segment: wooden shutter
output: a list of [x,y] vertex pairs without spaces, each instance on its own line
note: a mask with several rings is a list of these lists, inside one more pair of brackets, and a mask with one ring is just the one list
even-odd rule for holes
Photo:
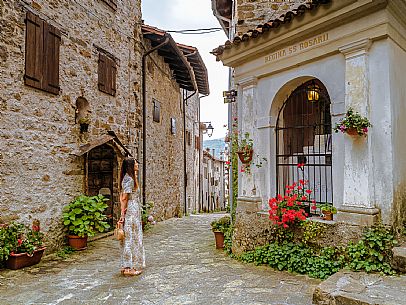
[[115,96],[116,94],[116,83],[117,71],[116,62],[111,58],[101,53],[99,54],[98,73],[98,86],[99,90],[110,95]]
[[59,30],[53,26],[45,23],[44,26],[44,62],[43,89],[44,90],[54,94],[58,94],[60,90],[59,83],[59,53],[61,37],[61,34]]
[[104,54],[99,53],[98,70],[98,87],[100,91],[105,92],[106,92],[106,79],[107,81],[106,74],[107,70],[106,66],[107,56],[103,55]]
[[199,136],[195,136],[195,148],[198,150],[200,150],[200,137]]
[[154,106],[152,107],[154,107],[153,112],[153,121],[159,123],[160,121],[160,102],[159,102],[155,100],[153,102]]
[[117,0],[103,0],[103,2],[104,2],[111,8],[115,11],[117,10]]
[[24,79],[26,85],[31,86],[35,88],[42,89],[43,61],[43,54],[44,30],[43,32],[44,23],[39,17],[35,15],[30,12],[27,12],[26,19],[26,36],[25,59],[25,74]]

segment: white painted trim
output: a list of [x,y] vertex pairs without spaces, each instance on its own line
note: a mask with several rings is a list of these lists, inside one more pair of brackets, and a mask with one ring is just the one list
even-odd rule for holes
[[372,44],[371,40],[367,38],[368,39],[364,39],[350,43],[341,47],[339,47],[339,51],[344,55],[346,59],[356,58],[357,57],[362,56],[367,54]]

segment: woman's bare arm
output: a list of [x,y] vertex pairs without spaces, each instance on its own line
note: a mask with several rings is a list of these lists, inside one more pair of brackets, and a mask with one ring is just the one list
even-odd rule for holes
[[126,209],[127,211],[128,199],[128,194],[126,193],[120,193],[120,198],[121,210],[121,214],[119,222],[123,222],[125,217]]

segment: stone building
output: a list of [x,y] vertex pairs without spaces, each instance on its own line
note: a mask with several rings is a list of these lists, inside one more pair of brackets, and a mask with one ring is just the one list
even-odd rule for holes
[[[400,229],[405,220],[405,207],[406,160],[402,157],[406,144],[402,135],[405,91],[406,84],[401,75],[406,68],[406,3],[398,0],[364,2],[355,0],[323,1],[312,0],[295,7],[277,17],[261,22],[215,49],[212,53],[225,65],[234,69],[234,82],[237,93],[239,132],[248,132],[253,140],[255,154],[268,159],[265,166],[253,170],[251,174],[239,173],[239,212],[256,206],[265,208],[270,197],[284,192],[284,186],[300,178],[309,180],[309,186],[313,191],[313,197],[316,202],[333,204],[339,210],[334,222],[352,226],[371,225],[380,219],[385,223]],[[366,137],[352,137],[346,134],[332,132],[332,128],[343,118],[350,107],[369,119],[372,125]],[[267,16],[273,12],[264,13],[262,8],[254,14]],[[234,15],[230,23],[238,23],[238,16]],[[297,163],[304,163],[304,171],[297,168]],[[316,99],[311,98],[314,87],[318,95]]]
[[[127,154],[136,157],[147,174],[146,200],[155,202],[155,213],[160,220],[183,213],[184,157],[184,139],[183,114],[185,101],[182,97],[183,90],[204,94],[208,94],[207,74],[202,61],[195,64],[195,55],[187,57],[168,34],[163,36],[170,44],[146,56],[160,38],[149,36],[142,29],[140,1],[93,0],[89,1],[0,1],[0,59],[0,223],[15,220],[28,224],[34,219],[40,219],[42,230],[47,233],[49,250],[57,247],[64,238],[61,222],[62,208],[76,196],[83,193],[90,195],[102,194],[110,198],[107,214],[111,223],[117,219],[119,211],[119,173],[121,161]],[[157,103],[161,101],[160,122],[155,122]],[[143,142],[143,109],[145,100],[145,132],[147,141]],[[143,143],[147,144],[147,162],[143,162]],[[145,99],[142,90],[143,84],[147,88]],[[143,70],[143,58],[147,64]],[[179,69],[179,61],[184,66]]]
[[225,161],[217,158],[207,150],[203,150],[203,165],[202,163],[203,170],[202,189],[203,197],[202,210],[205,212],[224,211],[226,207],[226,182],[225,165]]
[[156,46],[165,38],[169,38],[169,42],[166,46],[151,54],[147,62],[147,74],[146,101],[148,113],[147,120],[147,163],[146,196],[148,201],[153,201],[155,206],[153,213],[159,219],[164,219],[189,213],[196,210],[199,204],[200,182],[199,178],[201,154],[202,155],[200,142],[202,138],[201,131],[199,127],[200,115],[200,95],[209,95],[209,90],[206,66],[196,48],[179,44],[173,41],[170,35],[164,31],[144,24],[142,28],[144,39],[149,41],[152,47]]
[[[136,153],[137,130],[140,125],[140,97],[139,92],[141,52],[139,42],[141,16],[140,1],[118,1],[113,0],[97,1],[13,1],[0,2],[0,21],[2,28],[0,35],[1,72],[0,77],[0,184],[0,216],[2,221],[17,220],[28,223],[34,218],[40,219],[42,227],[54,241],[61,241],[64,234],[61,229],[61,209],[80,193],[97,194],[100,190],[111,197],[109,215],[112,215],[113,203],[118,201],[118,161],[128,152]],[[81,130],[80,122],[89,123],[87,131],[84,123]],[[49,247],[55,246],[50,240]]]

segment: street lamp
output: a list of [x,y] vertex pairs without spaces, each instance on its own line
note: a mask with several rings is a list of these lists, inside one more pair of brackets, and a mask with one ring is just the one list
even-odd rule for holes
[[309,85],[308,86],[306,90],[307,90],[307,97],[309,102],[316,102],[319,100],[320,96],[320,88],[313,80],[312,83]]
[[210,137],[211,137],[213,133],[214,128],[213,127],[211,124],[211,122],[199,122],[204,125],[202,126],[201,127],[202,132],[203,130],[203,134],[207,134],[209,138]]

